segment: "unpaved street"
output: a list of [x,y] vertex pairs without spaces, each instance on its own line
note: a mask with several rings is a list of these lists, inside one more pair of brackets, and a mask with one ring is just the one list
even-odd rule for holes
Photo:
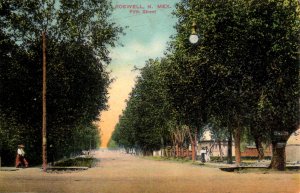
[[165,193],[190,193],[197,192],[201,193],[208,192],[216,193],[231,192],[241,193],[245,192],[254,193],[290,193],[300,193],[300,173],[271,173],[266,174],[258,173],[233,173],[223,172],[216,168],[199,167],[195,165],[161,161],[156,161],[148,160],[117,152],[97,151],[95,156],[101,159],[97,167],[84,171],[68,173],[43,173],[39,168],[34,168],[22,169],[18,171],[0,171],[0,192],[53,192],[57,193],[64,192],[74,193],[78,192],[85,193]]

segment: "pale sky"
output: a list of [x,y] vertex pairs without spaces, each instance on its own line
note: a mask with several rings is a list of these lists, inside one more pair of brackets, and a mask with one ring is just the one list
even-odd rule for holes
[[[153,58],[162,57],[169,39],[171,35],[175,34],[175,30],[173,27],[176,22],[176,18],[171,13],[175,8],[175,4],[180,0],[113,0],[113,6],[120,5],[124,8],[116,8],[113,13],[112,20],[123,27],[128,26],[125,30],[126,35],[120,38],[120,42],[124,45],[123,47],[119,46],[111,50],[111,54],[112,62],[108,67],[111,72],[111,77],[116,79],[111,85],[109,91],[109,110],[101,113],[101,121],[99,125],[102,135],[102,142],[101,147],[106,147],[109,140],[120,115],[125,107],[125,102],[134,84],[135,79],[139,72],[133,70],[134,66],[140,67],[144,66],[146,60]],[[135,9],[126,8],[131,6],[136,4],[136,7],[145,7],[140,9],[135,8]],[[148,14],[144,14],[143,10],[153,11],[156,13]],[[164,8],[158,8],[156,7],[161,4],[165,4]],[[137,10],[140,13],[132,13]]]

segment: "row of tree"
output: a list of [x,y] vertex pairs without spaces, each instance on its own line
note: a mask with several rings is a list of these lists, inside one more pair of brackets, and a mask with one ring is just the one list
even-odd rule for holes
[[[272,150],[273,154],[270,168],[282,170],[285,168],[285,145],[289,137],[299,126],[299,31],[300,27],[299,4],[298,0],[232,0],[216,1],[206,0],[188,1],[184,0],[177,4],[174,14],[178,19],[176,26],[177,34],[173,36],[169,44],[167,53],[164,58],[147,61],[139,76],[127,102],[127,106],[120,118],[112,137],[120,146],[140,148],[145,153],[153,151],[168,145],[181,146],[188,141],[192,146],[194,160],[195,158],[195,146],[204,128],[210,128],[215,138],[219,139],[225,136],[230,147],[233,135],[235,146],[236,164],[241,163],[241,152],[240,148],[241,136],[245,135],[254,140],[261,151],[261,142],[268,142],[272,144]],[[197,23],[197,32],[199,36],[199,42],[194,46],[188,40],[193,22]]]
[[22,143],[26,146],[27,157],[31,164],[41,163],[42,137],[41,129],[42,125],[42,44],[41,35],[44,31],[47,36],[46,50],[47,66],[47,140],[49,161],[86,149],[98,147],[100,140],[99,130],[94,123],[99,117],[99,112],[107,108],[107,89],[111,80],[105,66],[110,62],[108,49],[115,46],[122,29],[109,20],[112,9],[111,3],[107,1],[79,0],[74,1],[56,0],[29,0],[25,1],[13,0],[5,0],[0,2],[0,66],[1,70],[0,79],[0,152],[2,156],[2,164],[13,165],[17,146]]

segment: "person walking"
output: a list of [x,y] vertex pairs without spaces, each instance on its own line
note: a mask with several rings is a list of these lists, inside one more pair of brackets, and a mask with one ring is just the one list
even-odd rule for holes
[[26,167],[28,167],[28,163],[26,159],[25,160],[25,156],[24,145],[20,144],[22,145],[18,145],[18,147],[16,159],[16,168],[19,168],[20,166],[28,168]]

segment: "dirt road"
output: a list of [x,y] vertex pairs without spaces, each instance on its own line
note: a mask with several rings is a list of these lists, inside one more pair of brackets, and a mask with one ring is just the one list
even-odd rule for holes
[[216,168],[199,167],[195,165],[161,161],[156,161],[148,160],[117,152],[97,151],[95,156],[101,159],[97,167],[84,171],[69,173],[43,173],[39,168],[34,168],[22,169],[18,171],[0,171],[0,192],[40,192],[38,193],[51,192],[60,193],[65,192],[74,193],[78,192],[83,193],[178,193],[203,193],[207,192],[218,193],[242,193],[246,192],[251,193],[300,193],[300,174],[294,173],[270,173],[265,174],[257,173],[233,173],[223,172]]

